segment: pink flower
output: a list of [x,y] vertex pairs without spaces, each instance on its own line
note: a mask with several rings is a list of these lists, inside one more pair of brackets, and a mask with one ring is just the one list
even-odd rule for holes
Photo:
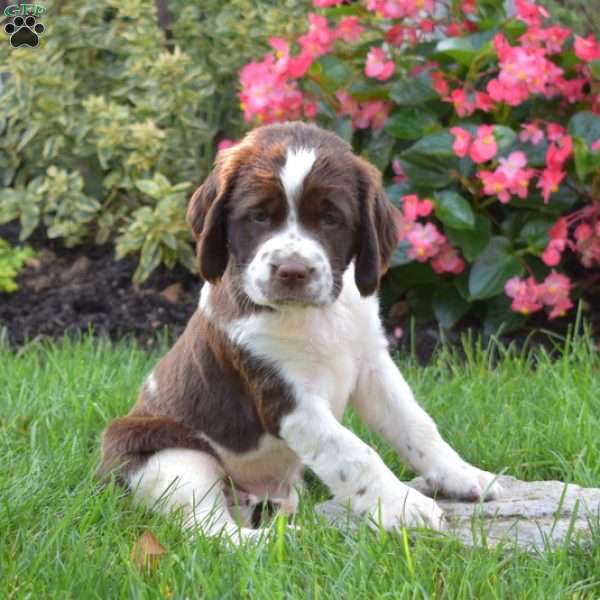
[[476,109],[475,102],[465,90],[461,89],[457,89],[452,91],[450,98],[458,115],[462,117],[470,116]]
[[543,197],[545,203],[548,203],[551,194],[555,193],[559,190],[561,182],[565,178],[566,174],[565,172],[557,169],[548,168],[543,171],[538,183],[537,187],[541,189]]
[[550,141],[559,141],[566,133],[566,129],[562,126],[560,124],[551,122],[547,126],[547,136]]
[[369,77],[378,79],[384,81],[391,77],[395,69],[395,63],[391,60],[387,60],[388,56],[382,48],[372,48],[367,55],[367,60],[365,66],[365,74]]
[[594,151],[600,151],[600,139],[597,139],[591,146],[591,150]]
[[456,155],[461,158],[467,155],[473,139],[470,133],[466,130],[459,127],[455,127],[450,129],[450,133],[454,135],[455,139],[453,146],[453,150]]
[[542,307],[539,296],[539,288],[534,278],[530,277],[526,279],[521,279],[517,276],[508,280],[505,285],[505,292],[507,296],[513,299],[511,309],[522,314],[528,315],[541,309]]
[[228,139],[224,139],[217,143],[217,151],[225,150],[226,149],[234,146],[239,142],[232,140]]
[[550,15],[546,9],[541,6],[539,6],[534,2],[530,2],[527,0],[515,0],[515,4],[517,12],[517,16],[529,26],[539,26],[541,18],[548,18]]
[[359,129],[371,128],[375,130],[379,129],[384,126],[388,118],[391,107],[391,103],[378,100],[373,101],[368,101],[363,103],[359,111],[353,120],[353,126]]
[[580,36],[575,36],[574,49],[577,56],[581,61],[589,62],[600,59],[600,45],[593,35],[589,35],[586,39]]
[[490,160],[495,157],[498,151],[498,147],[494,135],[494,127],[492,126],[483,125],[478,127],[477,133],[477,137],[473,142],[470,148],[469,153],[470,158],[477,164],[481,164]]
[[338,26],[335,31],[336,36],[347,42],[354,42],[358,40],[363,32],[363,28],[360,24],[358,17],[354,16],[349,16],[341,19]]
[[341,4],[343,0],[313,0],[313,3],[315,7],[324,8],[334,6]]
[[249,122],[255,120],[261,123],[268,123],[276,121],[300,119],[304,97],[294,81],[290,81],[282,72],[281,67],[272,54],[267,54],[261,62],[251,62],[244,66],[240,72],[240,78],[241,90],[239,95],[245,120]]
[[284,77],[295,79],[302,77],[310,67],[314,58],[307,53],[303,52],[295,58],[290,55],[290,45],[288,41],[283,38],[277,37],[270,37],[269,44],[275,51],[275,56],[277,60],[274,67],[275,72]]
[[490,112],[494,108],[495,104],[493,100],[489,94],[482,92],[475,92],[475,104],[476,108],[485,112]]
[[552,311],[549,314],[549,318],[552,319],[563,315],[574,306],[569,297],[572,284],[567,276],[554,272],[547,276],[543,283],[539,285],[538,292],[540,300],[545,306],[552,307]]
[[415,16],[422,10],[430,12],[434,9],[434,0],[366,0],[367,9],[385,18],[392,19],[410,18]]
[[510,194],[508,189],[509,183],[505,174],[504,174],[498,170],[494,172],[488,171],[480,171],[477,175],[482,181],[484,185],[484,194],[491,196],[497,196],[501,203],[508,203],[510,200]]
[[448,96],[449,92],[449,87],[444,75],[444,74],[438,71],[431,71],[430,75],[432,82],[433,88],[440,96],[444,97]]
[[405,216],[408,220],[413,221],[420,217],[425,217],[432,213],[433,205],[431,201],[426,199],[421,201],[417,195],[406,195],[402,197],[402,209]]
[[334,31],[330,29],[326,18],[311,12],[308,16],[310,26],[308,32],[298,38],[298,42],[305,53],[314,58],[318,57],[330,51],[336,36]]
[[564,135],[559,141],[550,145],[546,155],[546,159],[549,169],[560,170],[566,161],[571,157],[573,150],[573,142],[571,136]]
[[462,6],[461,4],[462,11],[466,14],[472,14],[476,12],[476,0],[462,0]]
[[519,135],[519,139],[523,142],[530,141],[534,145],[539,144],[544,138],[544,133],[543,131],[536,122],[526,124],[521,125],[522,130]]
[[428,223],[424,225],[416,222],[406,237],[411,245],[407,253],[409,257],[420,262],[425,262],[437,254],[442,246],[447,240],[432,223]]
[[585,222],[579,224],[574,233],[576,241],[576,249],[579,254],[582,264],[587,268],[600,264],[600,221],[596,221],[593,227],[591,223]]
[[457,275],[461,273],[465,268],[465,264],[458,254],[457,250],[447,242],[431,260],[431,266],[436,273],[440,274],[448,272]]
[[552,267],[558,265],[561,259],[562,253],[569,244],[568,239],[568,225],[566,219],[560,217],[549,232],[549,236],[550,240],[548,245],[542,255],[542,259],[545,264]]

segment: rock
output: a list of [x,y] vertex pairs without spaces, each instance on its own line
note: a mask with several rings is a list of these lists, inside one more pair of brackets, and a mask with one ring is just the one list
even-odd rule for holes
[[[496,545],[501,542],[513,543],[530,550],[540,549],[549,544],[555,544],[569,538],[590,535],[590,524],[600,522],[600,488],[586,488],[557,481],[542,481],[528,482],[501,475],[498,479],[504,491],[501,500],[475,503],[438,498],[439,505],[445,511],[448,521],[448,530],[468,545]],[[341,505],[332,500],[317,505],[317,512],[336,524],[354,526],[356,522]],[[424,480],[418,477],[407,484],[426,494],[431,495]]]

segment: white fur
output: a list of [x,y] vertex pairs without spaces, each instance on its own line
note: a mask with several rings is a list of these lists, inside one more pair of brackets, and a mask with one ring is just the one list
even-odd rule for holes
[[160,510],[167,513],[176,510],[182,510],[184,527],[193,530],[199,530],[206,535],[218,535],[222,533],[235,537],[239,534],[244,537],[253,537],[260,531],[244,528],[240,529],[228,510],[222,483],[224,473],[217,460],[203,452],[180,448],[163,450],[152,455],[144,465],[129,477],[129,484],[137,500],[148,507],[158,506]]
[[272,276],[272,264],[287,258],[297,258],[314,270],[313,274],[305,289],[306,295],[310,297],[314,304],[324,304],[331,301],[333,292],[333,274],[325,250],[319,242],[303,234],[299,227],[294,223],[288,223],[284,230],[268,239],[258,247],[254,257],[245,271],[243,277],[243,288],[252,301],[259,305],[266,306],[272,305],[268,292],[269,281]]
[[303,464],[311,468],[327,484],[338,499],[349,502],[356,512],[366,512],[381,520],[386,529],[400,523],[414,524],[422,521],[438,529],[442,524],[442,513],[434,502],[398,481],[377,454],[338,422],[351,398],[362,417],[391,442],[415,470],[424,475],[438,488],[458,496],[482,495],[486,488],[490,497],[500,492],[493,484],[493,476],[468,465],[444,442],[431,419],[415,401],[407,384],[387,353],[387,344],[379,318],[377,298],[361,298],[354,281],[354,269],[352,264],[344,275],[344,284],[340,297],[330,306],[297,308],[255,314],[231,323],[226,330],[232,342],[244,347],[254,356],[264,359],[275,366],[278,374],[293,388],[297,402],[296,410],[282,419],[280,436],[300,458]]
[[153,372],[151,372],[147,379],[146,385],[147,389],[150,394],[150,395],[155,396],[158,390],[158,385],[156,379],[156,378]]
[[285,191],[289,209],[288,218],[289,221],[297,221],[297,216],[296,205],[295,201],[298,194],[301,190],[305,179],[311,170],[316,159],[316,151],[312,148],[288,148],[286,155],[286,161],[280,172],[280,177]]

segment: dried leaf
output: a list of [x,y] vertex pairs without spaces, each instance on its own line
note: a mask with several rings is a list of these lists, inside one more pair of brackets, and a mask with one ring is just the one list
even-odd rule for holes
[[183,291],[183,287],[181,283],[175,283],[170,285],[161,291],[160,295],[167,300],[172,303],[176,303],[179,299],[180,296]]
[[161,545],[151,531],[147,530],[139,537],[133,545],[131,555],[135,565],[142,570],[151,570],[157,568],[162,556],[166,553],[166,549]]

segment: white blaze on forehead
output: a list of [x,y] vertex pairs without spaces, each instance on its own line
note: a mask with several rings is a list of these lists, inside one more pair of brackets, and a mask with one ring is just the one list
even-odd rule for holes
[[294,201],[303,184],[304,180],[311,170],[316,159],[316,151],[312,148],[287,148],[286,161],[280,172],[280,176],[286,195],[290,210],[289,217],[295,220],[296,211]]

